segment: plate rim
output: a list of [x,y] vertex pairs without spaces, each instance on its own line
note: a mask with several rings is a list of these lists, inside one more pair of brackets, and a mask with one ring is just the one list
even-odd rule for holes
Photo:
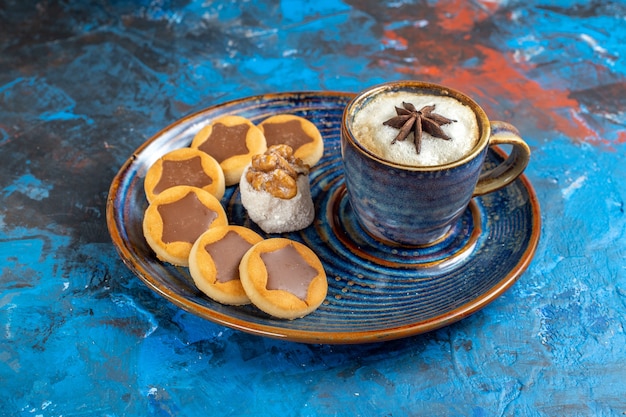
[[[199,317],[229,328],[260,336],[295,342],[317,344],[350,344],[379,342],[403,338],[432,331],[462,320],[483,308],[499,297],[515,283],[527,269],[533,258],[539,243],[541,231],[541,219],[540,206],[535,190],[525,174],[520,175],[516,181],[520,181],[528,194],[528,200],[531,207],[532,225],[528,243],[518,262],[496,284],[479,296],[453,309],[432,318],[414,323],[385,329],[349,332],[331,332],[275,327],[266,324],[254,323],[228,315],[180,297],[167,288],[159,285],[147,272],[142,270],[131,261],[134,256],[123,238],[116,220],[119,216],[119,210],[114,204],[117,199],[121,181],[141,152],[166,133],[207,112],[212,111],[246,102],[260,102],[284,98],[293,101],[295,97],[325,97],[345,100],[349,101],[356,93],[337,91],[294,91],[262,94],[235,99],[204,108],[178,119],[161,129],[140,145],[122,165],[112,180],[107,197],[106,210],[106,220],[110,236],[118,254],[128,269],[152,290],[173,304]],[[495,145],[491,149],[502,157],[507,154]]]

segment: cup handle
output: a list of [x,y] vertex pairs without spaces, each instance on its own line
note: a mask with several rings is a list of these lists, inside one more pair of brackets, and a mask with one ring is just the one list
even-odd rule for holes
[[525,169],[530,159],[530,148],[521,137],[518,130],[510,124],[498,121],[491,121],[491,133],[489,146],[495,145],[506,144],[512,145],[512,149],[507,159],[495,167],[484,172],[480,176],[474,192],[472,196],[480,196],[495,191],[504,187],[514,181]]

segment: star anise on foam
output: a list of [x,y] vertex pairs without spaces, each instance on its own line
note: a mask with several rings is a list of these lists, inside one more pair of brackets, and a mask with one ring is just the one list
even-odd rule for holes
[[383,123],[383,124],[400,130],[397,136],[393,139],[392,144],[398,141],[404,141],[413,131],[416,151],[419,154],[421,150],[422,131],[428,132],[431,136],[447,140],[452,139],[439,127],[456,121],[434,113],[435,105],[424,106],[421,110],[417,110],[413,104],[409,103],[403,102],[401,107],[395,107],[397,115]]

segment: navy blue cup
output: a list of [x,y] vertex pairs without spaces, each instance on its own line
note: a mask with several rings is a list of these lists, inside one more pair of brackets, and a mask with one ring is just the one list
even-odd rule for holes
[[[462,93],[440,85],[417,81],[398,81],[375,86],[358,94],[345,108],[341,127],[341,147],[344,172],[349,201],[360,224],[370,235],[386,244],[416,246],[430,245],[443,238],[454,223],[463,213],[473,196],[481,195],[500,189],[515,180],[524,170],[530,160],[530,149],[513,126],[503,122],[490,121],[480,106]],[[472,150],[459,160],[443,165],[421,167],[398,164],[380,158],[360,144],[353,133],[353,117],[374,96],[394,91],[406,91],[421,94],[447,96],[455,98],[472,109],[478,121],[478,141]],[[512,144],[508,158],[499,165],[483,172],[483,164],[489,145]]]

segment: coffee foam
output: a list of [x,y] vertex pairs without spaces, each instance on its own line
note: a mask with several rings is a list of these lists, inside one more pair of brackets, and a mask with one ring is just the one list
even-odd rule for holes
[[[383,93],[373,98],[356,113],[353,120],[352,129],[355,138],[365,148],[380,158],[395,163],[413,166],[431,166],[447,164],[460,159],[471,151],[478,141],[478,125],[476,116],[470,107],[451,97],[431,95],[402,91]],[[412,133],[403,141],[398,141],[391,143],[398,133],[398,129],[383,125],[384,122],[396,116],[395,106],[402,107],[402,102],[412,103],[418,110],[427,105],[436,105],[433,112],[457,121],[440,127],[452,140],[445,140],[433,137],[426,132],[422,132],[421,153],[417,154]]]

